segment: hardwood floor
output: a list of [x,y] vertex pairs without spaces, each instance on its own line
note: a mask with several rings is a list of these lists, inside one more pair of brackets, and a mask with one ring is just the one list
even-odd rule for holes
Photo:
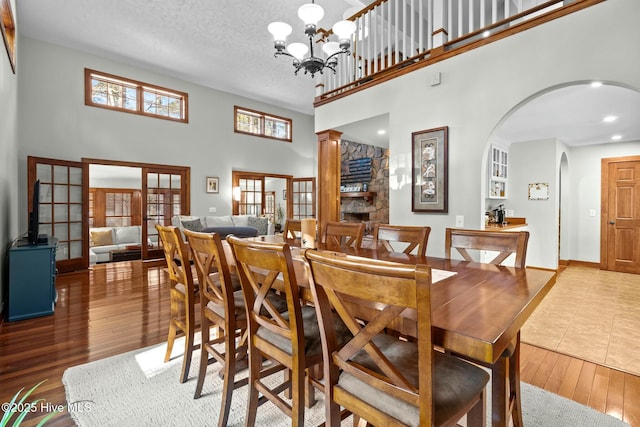
[[[65,368],[163,342],[166,338],[168,323],[168,287],[166,274],[160,267],[144,267],[140,261],[97,265],[88,271],[59,275],[56,282],[59,298],[54,315],[17,322],[5,322],[0,325],[0,402],[9,402],[14,394],[22,388],[28,389],[42,380],[47,381],[34,392],[31,400],[40,398],[53,405],[66,404],[65,393],[61,380]],[[633,427],[640,427],[640,377],[628,374],[543,349],[522,344],[521,380],[625,420]],[[65,412],[48,421],[49,426],[74,426],[73,421]],[[34,425],[47,414],[40,412],[28,415],[25,426]]]

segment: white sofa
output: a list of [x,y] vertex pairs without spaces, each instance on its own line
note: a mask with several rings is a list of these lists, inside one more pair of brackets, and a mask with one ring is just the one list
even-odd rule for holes
[[91,264],[95,264],[99,262],[106,262],[110,261],[110,251],[120,249],[124,249],[128,246],[141,244],[141,226],[135,226],[111,227],[102,227],[90,228],[89,233],[90,248],[89,255]]
[[266,217],[259,217],[248,215],[205,216],[193,216],[177,215],[172,217],[172,225],[178,227],[182,230],[185,228],[191,229],[194,231],[206,231],[214,228],[227,229],[235,227],[253,227],[257,229],[258,235],[275,234],[275,225],[269,221]]

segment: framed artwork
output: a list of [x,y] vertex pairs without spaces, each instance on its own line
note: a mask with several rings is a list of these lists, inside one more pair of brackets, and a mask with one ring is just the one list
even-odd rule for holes
[[412,212],[421,212],[448,213],[448,126],[433,129],[425,130],[412,133]]
[[16,60],[15,55],[16,43],[15,44],[16,34],[14,17],[11,6],[10,0],[0,0],[0,28],[13,73],[15,74]]
[[207,177],[206,180],[206,192],[209,193],[219,193],[219,178],[217,177]]
[[531,183],[528,187],[528,200],[549,200],[549,183]]

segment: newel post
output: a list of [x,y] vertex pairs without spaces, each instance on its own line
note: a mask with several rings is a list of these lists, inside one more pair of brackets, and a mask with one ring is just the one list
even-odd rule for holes
[[431,56],[436,56],[445,52],[444,45],[448,40],[448,33],[447,28],[448,18],[447,5],[445,0],[433,0],[433,18],[432,47]]
[[340,142],[342,133],[334,130],[327,130],[325,131],[317,132],[318,140],[318,176],[317,207],[318,233],[318,240],[320,240],[324,229],[324,225],[328,221],[340,221],[340,177],[341,173],[340,166],[341,153],[340,152]]

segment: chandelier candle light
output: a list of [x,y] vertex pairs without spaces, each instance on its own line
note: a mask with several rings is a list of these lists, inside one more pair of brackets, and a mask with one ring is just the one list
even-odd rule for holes
[[[335,73],[335,68],[338,64],[337,55],[342,54],[350,54],[350,39],[356,28],[356,23],[346,20],[337,22],[332,28],[333,33],[337,35],[339,42],[331,41],[325,42],[322,49],[327,56],[326,61],[314,55],[314,39],[317,32],[317,25],[324,15],[324,9],[313,2],[301,6],[298,10],[298,15],[305,25],[305,33],[309,41],[309,48],[303,43],[292,43],[286,46],[286,37],[292,33],[292,28],[289,24],[282,22],[274,22],[268,25],[268,30],[274,37],[275,56],[284,55],[292,57],[296,75],[303,68],[305,74],[310,73],[313,78],[316,72],[322,74],[324,68],[330,69]],[[309,56],[304,56],[309,52]]]

